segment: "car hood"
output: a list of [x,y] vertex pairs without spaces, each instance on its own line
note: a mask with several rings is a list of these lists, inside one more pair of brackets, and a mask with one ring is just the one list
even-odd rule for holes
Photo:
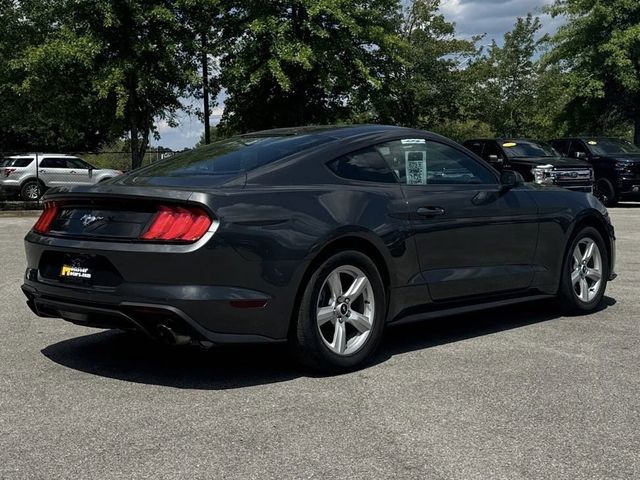
[[616,161],[620,161],[630,163],[636,164],[640,164],[640,154],[617,154],[613,155],[607,156],[607,158],[610,158]]
[[509,163],[516,164],[527,165],[533,167],[541,165],[553,165],[554,167],[571,168],[591,168],[589,163],[583,160],[561,157],[519,157],[515,158],[509,158]]

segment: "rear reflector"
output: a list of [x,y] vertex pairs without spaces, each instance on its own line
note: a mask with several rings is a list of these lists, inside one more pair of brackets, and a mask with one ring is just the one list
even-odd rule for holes
[[44,202],[44,210],[40,217],[36,223],[33,228],[34,231],[41,234],[47,233],[49,231],[51,224],[56,217],[58,213],[59,209],[58,205],[54,202]]
[[165,241],[192,242],[200,239],[209,229],[212,223],[212,219],[204,210],[197,208],[188,208],[176,206],[161,206],[149,225],[140,237],[142,240],[157,241]]
[[258,309],[264,308],[267,304],[267,300],[253,299],[249,300],[232,300],[229,302],[232,307],[249,309],[253,308]]

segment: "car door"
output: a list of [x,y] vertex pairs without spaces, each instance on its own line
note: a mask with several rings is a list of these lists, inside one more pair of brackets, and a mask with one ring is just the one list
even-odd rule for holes
[[568,157],[573,158],[579,158],[590,163],[594,171],[595,180],[602,178],[608,178],[615,186],[615,172],[607,160],[595,155],[583,140],[579,139],[572,139],[568,151]]
[[67,167],[65,158],[47,156],[42,158],[39,164],[38,171],[38,176],[43,183],[48,187],[52,187],[64,185],[66,184],[67,174]]
[[503,193],[497,173],[475,159],[459,146],[428,138],[406,138],[378,145],[378,149],[398,176],[408,205],[412,231],[419,255],[420,269],[433,299],[438,301],[524,289],[530,286],[534,271],[534,258],[538,234],[537,207],[532,197],[523,186]]
[[67,157],[66,161],[68,172],[68,179],[70,184],[79,185],[89,185],[94,183],[93,178],[93,172],[89,164],[78,158],[74,157]]

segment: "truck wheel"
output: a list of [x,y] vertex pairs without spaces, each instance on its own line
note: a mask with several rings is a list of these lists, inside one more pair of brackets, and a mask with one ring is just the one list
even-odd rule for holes
[[22,199],[26,201],[35,201],[39,199],[42,195],[44,191],[42,184],[36,180],[28,180],[22,185],[20,193]]
[[606,207],[611,207],[615,206],[618,202],[618,198],[617,194],[613,185],[607,178],[602,178],[597,180],[594,186],[594,196],[600,200]]

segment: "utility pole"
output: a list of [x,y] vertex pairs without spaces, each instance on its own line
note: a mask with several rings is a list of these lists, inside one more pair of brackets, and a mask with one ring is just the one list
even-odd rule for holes
[[204,141],[205,145],[210,144],[210,121],[209,92],[209,83],[208,60],[207,37],[206,33],[204,30],[201,35],[202,41],[202,69],[203,91],[203,98],[204,128],[205,128]]

